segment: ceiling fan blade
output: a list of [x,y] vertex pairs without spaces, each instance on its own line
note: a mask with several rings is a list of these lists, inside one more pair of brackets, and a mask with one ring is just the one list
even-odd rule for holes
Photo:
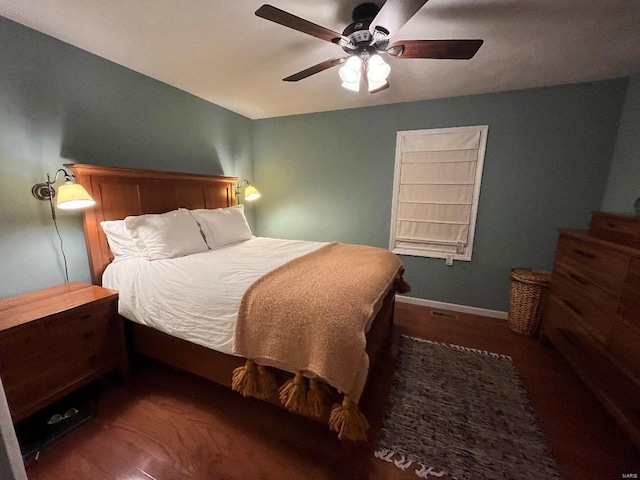
[[342,39],[349,43],[349,39],[338,33],[308,21],[277,8],[267,4],[260,7],[255,13],[256,16],[266,19],[279,24],[321,39],[329,42],[336,43]]
[[344,63],[348,57],[342,57],[340,58],[330,59],[308,68],[290,76],[283,79],[283,81],[295,82],[303,79],[320,72],[337,65]]
[[404,40],[393,43],[388,49],[389,54],[398,58],[452,59],[469,59],[473,57],[483,43],[483,40],[475,39],[473,40]]
[[372,35],[376,27],[380,27],[389,34],[387,36],[392,36],[414,16],[427,2],[427,0],[387,0],[371,23],[369,29]]

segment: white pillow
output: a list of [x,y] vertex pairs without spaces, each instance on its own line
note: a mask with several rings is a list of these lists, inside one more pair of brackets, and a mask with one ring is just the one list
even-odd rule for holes
[[187,210],[180,209],[163,214],[150,214],[138,216],[131,216],[124,219],[125,226],[142,252],[145,259],[152,260],[173,258],[203,252],[208,250],[197,223]]
[[114,257],[125,256],[142,256],[142,252],[138,247],[135,241],[126,228],[124,220],[116,220],[114,221],[102,221],[100,224],[106,236],[109,247]]
[[232,207],[215,209],[211,210],[207,209],[198,209],[190,211],[199,224],[205,236],[206,241],[210,249],[215,249],[225,245],[253,238],[251,230],[244,214],[244,205],[240,204]]

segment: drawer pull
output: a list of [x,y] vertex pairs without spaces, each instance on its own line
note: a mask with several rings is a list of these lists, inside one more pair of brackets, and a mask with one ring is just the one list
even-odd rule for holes
[[579,315],[582,315],[582,311],[576,307],[570,302],[564,299],[562,299],[562,302],[570,309],[574,312]]
[[611,223],[607,223],[607,226],[611,228],[617,228],[617,224]]
[[589,285],[589,282],[585,280],[581,277],[578,275],[574,273],[569,273],[568,276],[572,279],[583,285]]
[[573,249],[573,251],[577,254],[581,256],[589,259],[593,259],[596,258],[596,255],[585,251],[580,249]]
[[84,338],[87,339],[93,336],[96,333],[93,331],[88,331],[84,333]]
[[90,318],[91,314],[88,313],[86,314],[81,315],[80,319],[85,320],[86,320]]

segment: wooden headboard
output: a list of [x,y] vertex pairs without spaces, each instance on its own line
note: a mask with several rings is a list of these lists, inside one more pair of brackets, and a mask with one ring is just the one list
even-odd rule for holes
[[85,210],[83,214],[83,223],[91,273],[93,283],[99,285],[105,268],[113,259],[104,234],[99,224],[102,220],[119,220],[131,215],[167,212],[181,207],[190,209],[203,208],[218,208],[231,206],[236,203],[235,190],[238,181],[238,177],[232,177],[108,167],[78,164],[65,164],[74,174],[77,182],[87,190],[96,202],[96,206]]

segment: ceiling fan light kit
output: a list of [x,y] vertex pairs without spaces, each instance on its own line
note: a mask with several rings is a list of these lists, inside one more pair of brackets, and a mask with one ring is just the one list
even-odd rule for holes
[[339,70],[339,75],[342,81],[342,86],[348,90],[359,91],[359,86],[361,78],[361,71],[363,63],[359,56],[351,56]]
[[296,82],[337,65],[343,64],[338,72],[344,88],[358,92],[361,79],[365,79],[369,93],[376,93],[389,87],[387,79],[392,69],[381,57],[386,54],[398,59],[424,58],[429,59],[471,59],[482,45],[483,40],[402,40],[389,45],[389,39],[420,10],[428,0],[387,0],[380,9],[375,3],[364,3],[354,8],[352,16],[353,23],[347,26],[341,34],[303,19],[267,4],[261,6],[255,13],[259,17],[335,44],[341,47],[347,56],[325,61],[283,79],[285,81]]

